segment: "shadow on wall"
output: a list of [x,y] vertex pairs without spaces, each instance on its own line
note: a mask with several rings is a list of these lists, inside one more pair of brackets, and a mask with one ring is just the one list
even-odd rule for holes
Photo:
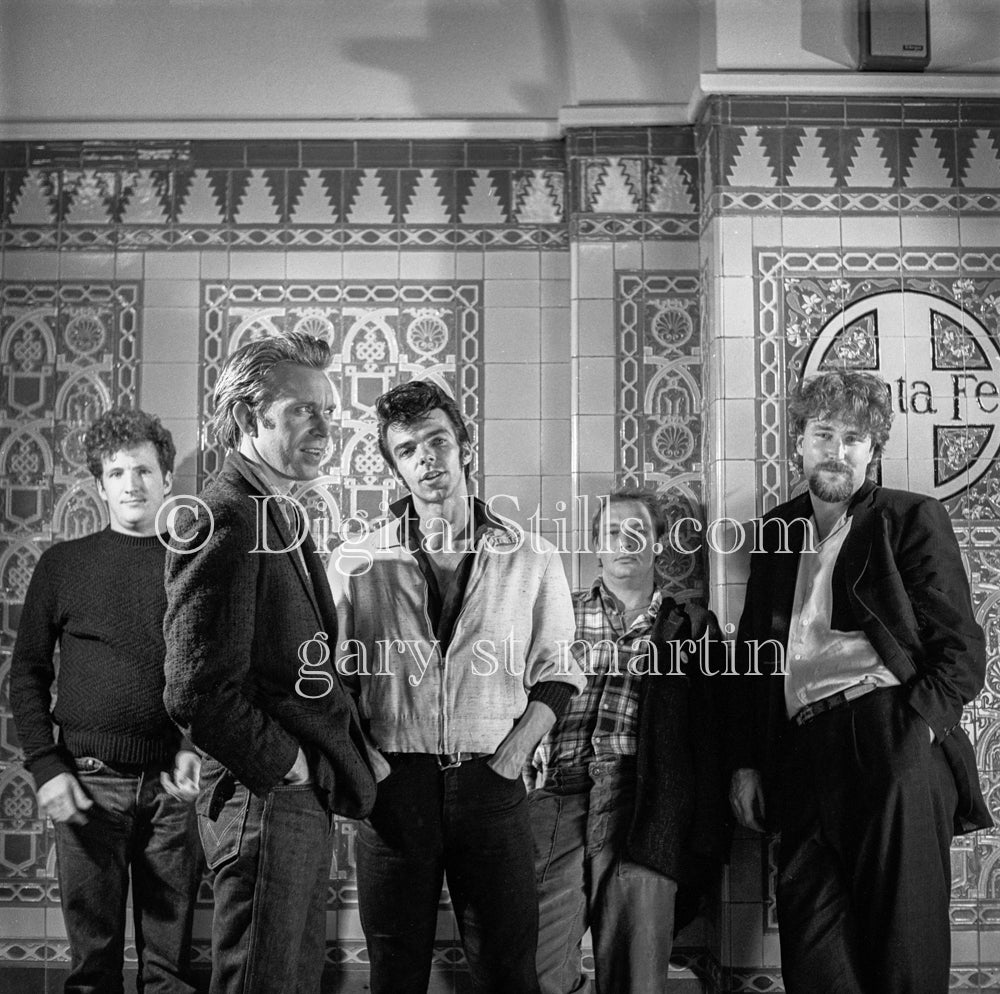
[[802,49],[850,69],[857,68],[859,52],[857,0],[802,0],[800,45]]
[[[511,95],[526,117],[554,118],[569,98],[565,20],[562,0],[544,0],[540,5],[508,2],[456,4],[442,0],[431,0],[424,6],[424,28],[421,34],[392,39],[379,35],[342,44],[342,54],[360,65],[379,67],[408,81],[415,112],[431,111],[454,100],[455,89],[465,80],[480,80],[485,73],[495,73],[499,83],[506,75],[503,68],[483,62],[486,56],[496,54],[497,38],[512,37],[512,25],[520,16],[537,15],[529,31],[522,23],[514,36],[530,40],[542,50],[524,51],[524,69],[527,74],[533,65],[545,75],[535,81],[525,80],[510,87]],[[470,86],[466,92],[471,104],[480,103],[485,92],[491,106],[468,106],[466,114],[488,114],[507,103],[487,88]]]

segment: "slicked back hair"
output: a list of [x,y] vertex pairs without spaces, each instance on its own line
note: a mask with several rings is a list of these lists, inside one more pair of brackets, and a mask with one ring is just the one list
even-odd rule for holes
[[[471,448],[471,441],[462,415],[455,400],[437,384],[429,380],[412,380],[395,387],[378,397],[376,403],[379,449],[386,463],[393,471],[397,472],[387,441],[388,428],[407,428],[427,418],[434,409],[442,409],[452,426],[459,446]],[[464,467],[466,479],[470,478],[471,462],[467,462]]]
[[236,449],[239,445],[241,433],[235,414],[235,406],[242,401],[247,405],[253,418],[260,418],[274,398],[271,373],[280,363],[291,363],[323,371],[327,370],[332,358],[330,347],[325,341],[302,332],[292,332],[283,336],[271,336],[250,342],[240,347],[226,359],[213,392],[214,411],[210,423],[216,437],[228,449]]
[[641,504],[647,510],[654,532],[654,541],[659,541],[663,536],[667,527],[667,522],[663,514],[661,500],[656,494],[636,488],[621,487],[612,490],[605,499],[601,499],[591,521],[591,539],[598,546],[602,515],[606,509],[617,503],[633,502]]
[[104,459],[111,458],[120,451],[134,448],[146,442],[152,443],[156,451],[159,466],[163,474],[173,471],[176,453],[171,433],[162,424],[159,418],[138,409],[112,408],[95,420],[86,431],[84,438],[87,467],[96,480],[101,480]]

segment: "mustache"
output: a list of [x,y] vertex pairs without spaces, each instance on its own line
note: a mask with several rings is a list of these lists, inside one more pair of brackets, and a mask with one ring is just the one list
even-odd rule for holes
[[850,473],[850,467],[845,463],[834,460],[828,460],[818,464],[814,467],[814,471],[826,471],[833,472]]

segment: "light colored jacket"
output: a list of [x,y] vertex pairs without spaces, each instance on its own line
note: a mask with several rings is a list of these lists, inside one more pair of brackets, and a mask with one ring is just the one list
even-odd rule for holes
[[415,556],[401,542],[399,519],[386,523],[362,543],[341,546],[331,561],[328,573],[337,609],[339,634],[335,654],[338,671],[359,691],[359,709],[375,744],[385,752],[492,753],[525,710],[530,690],[539,682],[568,682],[578,694],[586,681],[569,648],[575,636],[573,603],[563,567],[555,546],[543,539],[497,525],[480,531],[462,605],[445,653],[435,637],[427,608],[428,588]]

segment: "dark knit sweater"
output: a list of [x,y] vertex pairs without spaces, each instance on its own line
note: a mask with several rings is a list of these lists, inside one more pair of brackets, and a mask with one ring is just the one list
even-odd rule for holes
[[[169,760],[180,746],[180,735],[163,706],[165,648],[162,630],[166,601],[164,586],[165,549],[158,536],[135,537],[106,529],[91,536],[56,544],[42,554],[29,585],[12,660],[10,697],[15,722],[28,767],[38,786],[62,772],[75,772],[73,757],[92,756],[113,764],[146,764]],[[53,651],[60,646],[55,705],[52,709]],[[60,728],[57,742],[52,723]]]

